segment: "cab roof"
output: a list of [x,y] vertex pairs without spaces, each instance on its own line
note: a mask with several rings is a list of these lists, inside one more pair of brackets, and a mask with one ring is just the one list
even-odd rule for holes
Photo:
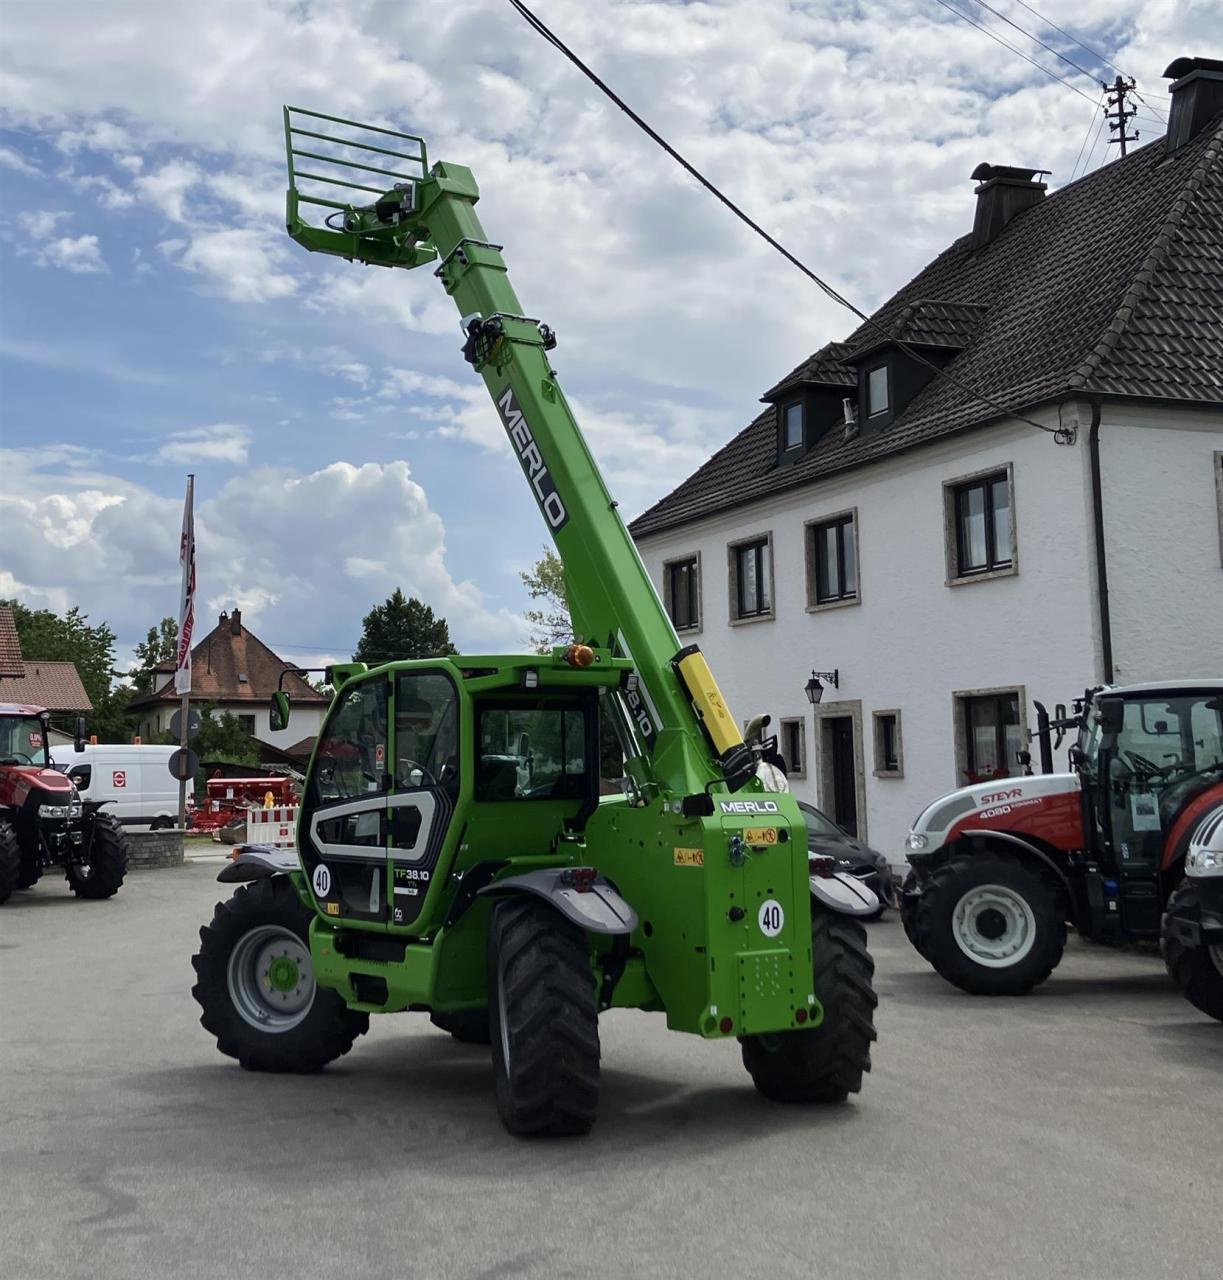
[[1223,675],[1194,679],[1177,679],[1143,682],[1121,685],[1106,685],[1101,688],[1100,693],[1125,697],[1153,693],[1171,693],[1210,690],[1216,690],[1223,694]]
[[5,703],[0,703],[0,715],[30,717],[35,716],[40,717],[47,714],[47,708],[31,704]]

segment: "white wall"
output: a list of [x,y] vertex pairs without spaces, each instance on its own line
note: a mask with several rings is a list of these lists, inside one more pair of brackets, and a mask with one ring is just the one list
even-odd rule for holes
[[[699,551],[701,557],[702,630],[680,636],[701,645],[739,721],[757,712],[804,718],[808,776],[792,785],[801,797],[817,800],[812,708],[802,692],[811,669],[840,670],[840,689],[827,689],[824,702],[861,700],[864,735],[866,839],[901,865],[904,837],[922,806],[963,782],[954,763],[954,692],[1023,685],[1029,718],[1034,696],[1051,707],[1081,694],[1098,676],[1085,410],[1077,447],[1058,446],[1051,436],[1020,424],[1002,425],[891,458],[802,490],[642,539],[641,553],[661,594],[663,561]],[[943,482],[965,474],[1012,465],[1019,568],[1014,576],[946,586]],[[854,507],[858,508],[859,605],[807,613],[803,521]],[[730,626],[726,543],[771,530],[774,539],[775,619]],[[892,708],[902,710],[903,779],[874,778],[872,711]]]
[[[218,715],[230,712],[236,715],[253,715],[255,720],[254,737],[273,746],[283,749],[319,732],[327,708],[323,706],[292,705],[289,726],[282,731],[272,731],[270,724],[270,708],[266,705],[243,702],[217,703],[215,710]],[[140,721],[140,733],[146,737],[160,731],[168,731],[170,720],[176,707],[155,708]]]
[[1168,678],[1223,675],[1223,550],[1220,543],[1218,454],[1223,452],[1223,416],[1177,410],[1105,408],[1101,419],[1100,446],[1105,530],[1116,680],[1123,682]]

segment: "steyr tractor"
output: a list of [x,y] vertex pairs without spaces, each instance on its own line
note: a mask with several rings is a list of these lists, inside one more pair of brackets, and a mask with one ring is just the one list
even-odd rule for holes
[[[836,1103],[859,1090],[874,1041],[872,963],[858,916],[875,910],[827,864],[810,865],[802,816],[791,794],[769,791],[699,648],[681,646],[564,396],[548,356],[557,339],[548,326],[526,316],[509,282],[500,246],[489,241],[474,211],[479,191],[468,168],[427,161],[422,139],[286,107],[289,235],[308,249],[383,267],[429,267],[459,308],[466,360],[483,379],[562,562],[576,643],[538,655],[501,654],[331,667],[328,678],[336,691],[309,764],[293,855],[247,847],[219,878],[246,881],[202,929],[194,993],[220,1049],[249,1069],[313,1071],[347,1051],[373,1014],[421,1010],[458,1039],[489,1042],[501,1121],[513,1134],[583,1134],[594,1123],[599,1092],[599,1012],[613,1007],[662,1012],[670,1028],[710,1039],[736,1037],[755,1087],[771,1100]],[[619,786],[609,795],[600,778],[611,734]],[[288,697],[276,695],[276,724],[289,717]]]
[[[1045,980],[1061,960],[1069,924],[1085,937],[1104,943],[1159,939],[1163,907],[1182,880],[1191,834],[1208,814],[1223,814],[1223,679],[1203,679],[1103,687],[1087,691],[1073,716],[1052,718],[1037,704],[1042,774],[1006,778],[959,789],[934,802],[920,814],[906,842],[911,870],[902,890],[902,922],[911,942],[945,979],[971,994],[1022,994]],[[1070,749],[1071,772],[1053,773],[1050,734],[1077,727],[1078,741]]]
[[1162,926],[1161,949],[1169,973],[1190,1002],[1205,1013],[1223,1022],[1223,806],[1211,812],[1199,825],[1191,838],[1185,862],[1185,881],[1169,898]]
[[[62,866],[71,889],[78,897],[97,899],[111,897],[122,885],[127,868],[128,844],[120,823],[96,804],[83,802],[72,782],[65,774],[52,767],[49,754],[49,711],[25,704],[0,704],[0,904],[8,900],[14,890],[32,887],[48,867]],[[77,720],[77,743],[83,751],[84,721]]]

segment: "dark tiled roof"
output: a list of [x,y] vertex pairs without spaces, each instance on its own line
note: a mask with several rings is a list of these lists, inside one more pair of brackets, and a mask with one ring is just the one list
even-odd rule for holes
[[21,676],[24,670],[20,643],[12,609],[8,607],[0,607],[0,677]]
[[[235,631],[232,618],[223,617],[216,627],[192,649],[192,699],[197,701],[269,703],[284,670],[290,667],[242,624]],[[291,675],[285,678],[283,687],[294,703],[329,705],[330,699],[317,693],[302,677]],[[176,694],[171,677],[155,691],[132,700],[129,710],[179,702],[180,695]]]
[[24,664],[24,675],[19,678],[8,676],[0,677],[0,702],[14,702],[43,707],[54,712],[85,712],[93,708],[74,664],[69,661],[26,660]]
[[[907,327],[946,339],[969,340],[947,368],[955,377],[1019,412],[1076,393],[1148,397],[1223,405],[1223,119],[1218,119],[1169,156],[1161,139],[1059,190],[1013,220],[994,240],[974,251],[969,234],[954,242],[873,315],[873,322],[894,333]],[[845,441],[840,430],[829,431],[798,464],[777,471],[774,410],[769,408],[670,494],[631,523],[631,532],[639,537],[841,471],[1002,417],[945,379],[934,379],[881,434]],[[879,341],[878,328],[863,324],[843,343],[827,344],[770,390],[766,399],[803,381],[853,381],[845,359]]]

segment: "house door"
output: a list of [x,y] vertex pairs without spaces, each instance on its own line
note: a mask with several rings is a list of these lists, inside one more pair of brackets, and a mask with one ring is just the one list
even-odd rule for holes
[[826,734],[831,756],[831,780],[832,816],[835,822],[850,834],[856,836],[858,832],[857,785],[853,720],[850,716],[830,718],[826,723]]

